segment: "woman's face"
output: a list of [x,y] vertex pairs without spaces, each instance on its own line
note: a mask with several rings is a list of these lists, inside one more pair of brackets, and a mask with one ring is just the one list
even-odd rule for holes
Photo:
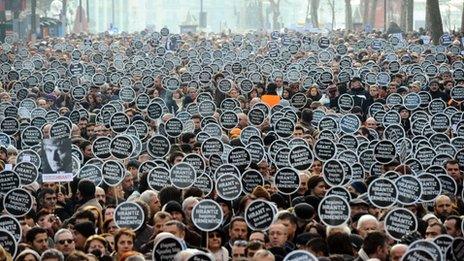
[[315,160],[317,161],[314,161],[312,165],[311,170],[313,173],[314,174],[319,175],[322,171],[322,162]]
[[108,228],[108,233],[115,235],[114,234],[116,233],[117,229],[117,227],[114,221],[113,221],[109,223]]
[[311,96],[317,96],[318,93],[316,88],[311,88],[310,91]]
[[159,94],[158,90],[154,90],[153,93],[154,98],[155,97],[159,97]]
[[118,254],[121,254],[133,250],[133,239],[131,236],[123,234],[119,239],[118,242],[116,242],[118,250]]
[[104,215],[105,220],[112,218],[113,218],[114,212],[115,209],[113,208],[107,208],[105,211],[105,217]]
[[320,181],[322,182],[319,182],[316,186],[313,191],[314,195],[320,198],[324,197],[326,192],[326,185],[324,181]]
[[379,92],[378,93],[378,88],[376,87],[371,87],[369,90],[370,95],[373,97],[377,97]]
[[209,232],[208,243],[208,248],[213,251],[217,250],[221,248],[222,240],[220,234],[216,232],[211,232],[210,234]]
[[173,98],[176,99],[180,99],[180,97],[181,97],[179,92],[174,92],[173,94]]
[[97,240],[92,240],[89,245],[88,253],[90,253],[95,250],[99,250],[103,255],[106,251],[104,244],[101,241]]
[[105,239],[109,244],[113,250],[114,248],[114,236],[112,235],[110,236],[106,236]]
[[24,256],[23,261],[37,261],[35,257],[33,256],[35,255],[30,254],[26,254],[28,255]]

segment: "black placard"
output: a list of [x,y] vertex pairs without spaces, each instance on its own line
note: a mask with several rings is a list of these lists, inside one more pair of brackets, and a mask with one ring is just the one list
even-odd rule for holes
[[[20,162],[15,165],[14,170],[19,177],[21,181],[21,185],[25,186],[30,184],[36,181],[38,177],[38,170],[36,166],[32,163],[30,162]],[[1,176],[4,173],[0,173]]]
[[113,187],[116,186],[122,182],[124,178],[126,172],[123,165],[120,163],[114,160],[109,160],[104,162],[101,168],[102,172],[103,181],[109,186]]
[[288,195],[295,193],[299,188],[300,182],[299,174],[297,170],[292,168],[282,168],[277,171],[274,178],[275,185],[278,191],[283,194]]
[[165,131],[168,136],[172,138],[176,138],[180,136],[181,135],[183,131],[184,125],[180,119],[176,118],[172,118],[167,121],[166,122],[164,128],[165,126]]
[[302,260],[309,261],[316,261],[318,260],[314,255],[307,251],[303,250],[295,250],[287,254],[283,260],[284,261],[304,261]]
[[87,164],[83,166],[82,166],[78,173],[78,177],[81,179],[87,179],[91,181],[96,185],[94,186],[99,186],[103,180],[101,168],[99,166],[92,164]]
[[230,130],[236,127],[239,121],[239,119],[237,115],[238,114],[233,111],[229,110],[226,110],[221,114],[219,118],[219,122],[222,127],[227,130]]
[[113,138],[110,144],[110,152],[115,158],[120,159],[126,159],[130,157],[134,151],[135,147],[134,141],[129,137],[125,135],[121,135],[114,138]]
[[0,230],[5,230],[9,232],[13,235],[16,242],[20,244],[22,237],[22,230],[20,222],[14,217],[6,215],[2,215],[1,217],[0,215]]
[[375,145],[373,150],[374,152],[374,159],[378,162],[382,164],[387,164],[395,160],[396,156],[396,147],[394,143],[388,140],[381,140]]
[[170,234],[167,235],[160,238],[156,245],[154,246],[152,254],[152,260],[174,260],[174,256],[178,253],[185,249],[184,246],[186,244],[182,244],[181,241],[174,236]]
[[403,208],[396,208],[388,213],[385,218],[385,230],[388,235],[395,240],[399,241],[402,237],[411,233],[412,232],[417,230],[418,222],[416,217],[414,213],[407,209]]
[[136,231],[142,226],[145,220],[144,213],[142,207],[136,203],[132,202],[124,202],[119,204],[116,208],[114,212],[114,220],[116,225],[120,228],[129,228]]
[[345,172],[343,168],[343,166],[341,162],[337,160],[329,160],[324,163],[323,168],[323,177],[326,183],[331,186],[338,186],[343,184],[345,179]]
[[348,202],[343,198],[339,196],[334,195],[330,195],[323,198],[320,203],[318,209],[318,214],[321,220],[325,225],[330,226],[339,226],[343,224],[347,223],[350,217],[351,210]]
[[5,171],[0,172],[0,193],[3,194],[7,193],[13,189],[20,187],[21,181],[20,177],[16,172],[8,170],[3,170]]
[[103,136],[99,137],[98,137],[93,141],[92,146],[92,152],[94,156],[100,159],[106,159],[110,157],[111,157],[110,146],[111,142],[111,138]]
[[233,200],[238,198],[242,192],[242,185],[240,179],[237,175],[231,174],[224,174],[222,175],[217,177],[216,182],[216,187],[217,193],[222,199],[227,200]]
[[6,252],[10,254],[12,258],[15,258],[17,253],[18,243],[15,239],[14,235],[9,231],[5,229],[0,229],[0,244],[4,249]]
[[169,153],[171,145],[169,139],[163,136],[159,135],[155,135],[150,138],[147,143],[147,151],[151,157],[156,158],[162,158],[166,156]]
[[282,138],[287,138],[292,136],[294,131],[295,125],[295,123],[291,120],[287,118],[281,118],[275,122],[274,130],[277,135]]
[[396,204],[398,196],[398,190],[394,182],[388,179],[382,178],[377,178],[369,185],[368,190],[368,197],[370,202],[375,206],[379,208],[388,208]]
[[317,158],[322,161],[326,161],[331,159],[335,157],[337,153],[337,148],[334,142],[328,139],[320,139],[315,143],[314,148],[314,153]]
[[221,226],[223,219],[223,212],[221,207],[218,203],[213,200],[207,199],[202,199],[199,203],[195,205],[192,211],[192,221],[195,226],[202,231],[210,232],[215,230]]
[[249,204],[245,210],[245,220],[248,226],[253,230],[267,230],[273,222],[275,214],[275,210],[269,201],[262,200],[258,199],[253,201]]
[[27,190],[20,188],[15,188],[6,193],[3,199],[3,207],[6,212],[10,215],[17,217],[21,217],[27,214],[32,209],[33,205],[33,198],[31,194]]
[[290,151],[288,156],[290,165],[291,167],[301,171],[306,170],[308,170],[311,166],[313,162],[314,158],[313,154],[310,148],[306,146],[302,145],[298,145],[298,146],[293,147]]
[[147,182],[149,186],[152,190],[159,191],[163,188],[167,186],[171,185],[170,177],[170,173],[168,169],[167,169],[163,167],[159,166],[150,170],[148,175],[147,178]]
[[227,161],[229,164],[233,164],[235,166],[242,172],[251,165],[251,156],[249,152],[243,147],[234,147],[229,153],[227,157]]
[[172,185],[180,189],[185,189],[191,187],[194,183],[197,177],[195,168],[189,164],[184,162],[183,162],[176,164],[171,168],[170,173],[170,180]]
[[417,178],[420,182],[422,185],[422,192],[420,200],[423,202],[431,202],[435,200],[437,196],[441,195],[442,193],[442,187],[440,179],[436,176],[429,173],[420,174]]

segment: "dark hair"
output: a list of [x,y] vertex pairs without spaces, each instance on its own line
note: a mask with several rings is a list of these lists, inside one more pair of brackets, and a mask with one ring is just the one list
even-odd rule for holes
[[388,241],[387,236],[381,232],[375,231],[368,234],[367,235],[363,242],[363,246],[362,248],[367,255],[371,255],[375,253],[376,252],[378,247],[381,247],[385,245]]
[[264,235],[264,239],[265,243],[268,243],[269,241],[269,237],[266,231],[260,230],[255,230],[251,232],[250,235],[251,237],[251,234],[256,233],[260,233]]
[[273,95],[277,95],[276,88],[277,90],[277,85],[274,83],[269,83],[267,86],[266,90],[266,94]]
[[308,124],[310,124],[312,122],[313,118],[313,111],[311,109],[305,108],[301,113],[301,118],[302,122],[304,122]]
[[180,203],[182,198],[182,191],[172,186],[168,186],[163,188],[159,191],[158,195],[160,202],[161,206],[163,206],[170,201],[176,201]]
[[451,160],[447,160],[445,164],[444,164],[446,168],[446,165],[450,164],[451,165],[458,164],[459,166],[459,161],[456,159],[449,159]]
[[315,253],[322,252],[323,254],[323,256],[328,256],[329,251],[328,248],[327,244],[324,239],[320,238],[314,238],[312,239],[305,245],[309,248]]
[[244,218],[245,217],[239,216],[235,216],[230,222],[229,226],[229,230],[231,230],[236,222],[246,222]]
[[191,186],[193,187],[191,187],[187,189],[183,190],[183,199],[185,199],[189,197],[195,197],[202,198],[204,197],[204,193],[203,192],[200,188]]
[[294,214],[287,212],[283,212],[279,214],[277,218],[279,220],[289,220],[292,224],[297,225],[297,219]]
[[43,200],[46,194],[56,194],[55,190],[54,190],[50,188],[45,188],[41,190],[38,195],[39,200]]
[[81,210],[75,214],[75,218],[78,219],[90,219],[88,220],[95,224],[96,220],[95,221],[95,216],[91,210]]
[[337,232],[332,234],[327,237],[327,246],[330,254],[346,254],[352,256],[353,256],[354,252],[353,247],[351,244],[350,238],[348,234],[339,232]]
[[92,181],[84,179],[85,180],[80,180],[78,184],[78,190],[80,194],[83,198],[85,200],[89,200],[95,198],[95,192],[96,190],[95,185]]
[[47,232],[48,231],[43,228],[39,227],[33,227],[27,232],[26,237],[26,242],[31,243],[34,241],[35,237],[39,234],[45,233],[48,236]]
[[462,219],[459,216],[455,215],[451,215],[447,217],[446,220],[455,220],[455,227],[453,227],[457,230],[461,230],[462,223]]

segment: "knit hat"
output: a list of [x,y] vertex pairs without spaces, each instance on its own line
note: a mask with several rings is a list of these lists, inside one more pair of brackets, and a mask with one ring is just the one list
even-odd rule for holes
[[95,234],[95,227],[93,223],[89,221],[86,222],[80,223],[79,223],[74,226],[75,231],[79,232],[82,235],[87,238]]
[[311,220],[314,214],[314,210],[313,206],[312,206],[307,203],[300,203],[294,206],[294,213],[296,217],[302,220],[308,221]]
[[164,211],[169,213],[176,212],[182,213],[184,216],[184,213],[182,209],[182,207],[179,202],[173,201],[169,201],[164,207]]
[[362,194],[367,192],[367,188],[365,184],[364,183],[360,181],[356,181],[351,184],[351,187],[356,190],[359,194]]

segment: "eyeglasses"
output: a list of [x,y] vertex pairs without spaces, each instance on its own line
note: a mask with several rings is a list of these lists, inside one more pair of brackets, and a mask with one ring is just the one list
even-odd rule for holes
[[236,246],[247,246],[248,242],[244,240],[237,240],[235,241],[234,241],[233,245]]
[[58,243],[62,245],[66,243],[70,244],[74,242],[74,240],[72,239],[66,239],[64,240],[59,240]]

